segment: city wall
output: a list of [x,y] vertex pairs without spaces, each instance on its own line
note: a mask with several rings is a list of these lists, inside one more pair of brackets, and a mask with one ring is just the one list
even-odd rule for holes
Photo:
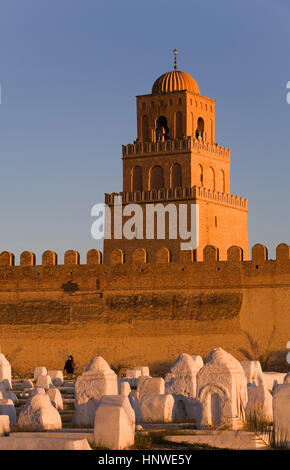
[[167,249],[160,249],[154,262],[147,263],[145,250],[137,249],[130,264],[126,264],[121,250],[113,250],[108,264],[102,264],[101,253],[96,250],[89,250],[85,264],[80,264],[79,254],[72,250],[66,251],[64,265],[58,265],[56,253],[48,251],[42,255],[42,264],[37,265],[34,253],[22,252],[19,265],[15,265],[14,256],[8,252],[0,253],[0,343],[16,374],[30,373],[38,365],[61,369],[68,354],[73,354],[77,364],[77,372],[81,372],[93,356],[100,354],[116,369],[138,365],[149,365],[154,374],[164,373],[180,353],[200,354],[205,358],[212,348],[220,346],[240,359],[260,359],[267,368],[287,371],[287,343],[290,339],[290,247],[284,243],[276,247],[276,260],[268,260],[266,247],[258,244],[253,247],[251,261],[243,261],[242,248],[230,247],[226,261],[220,261],[217,247],[207,246],[204,250],[204,261],[195,263],[192,252],[180,252],[179,262],[172,263]]

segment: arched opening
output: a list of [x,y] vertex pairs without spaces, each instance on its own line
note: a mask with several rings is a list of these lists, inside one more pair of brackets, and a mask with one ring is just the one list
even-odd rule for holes
[[132,191],[142,191],[143,189],[143,175],[142,168],[139,166],[137,166],[133,168],[132,177]]
[[203,139],[204,133],[204,120],[200,117],[199,116],[197,123],[196,136],[197,140],[200,136],[202,140]]
[[156,137],[156,141],[158,142],[162,141],[167,140],[170,138],[170,131],[167,122],[167,118],[164,116],[159,116],[159,117],[156,122],[156,127],[155,131]]
[[211,418],[212,426],[216,428],[222,425],[222,404],[220,395],[216,393],[212,393],[209,398],[210,402]]
[[200,186],[203,186],[204,179],[203,176],[203,169],[202,165],[198,165],[199,175],[199,180]]
[[171,187],[175,188],[176,187],[182,187],[182,171],[181,166],[179,163],[175,163],[172,167],[171,172],[172,170],[171,179]]
[[211,167],[210,166],[208,173],[208,188],[211,190],[215,191],[215,173],[213,168]]
[[150,175],[150,188],[151,190],[164,188],[164,171],[162,167],[158,166],[154,166],[151,170]]
[[177,111],[175,115],[175,137],[178,138],[182,138],[183,136],[183,132],[182,117],[182,113],[179,111]]
[[149,142],[149,127],[147,114],[142,117],[142,136],[143,142]]

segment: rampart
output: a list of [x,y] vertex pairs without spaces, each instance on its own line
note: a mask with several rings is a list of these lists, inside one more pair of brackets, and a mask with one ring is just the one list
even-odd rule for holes
[[47,250],[42,257],[42,264],[36,264],[36,256],[30,252],[21,253],[19,265],[15,265],[15,257],[9,251],[0,254],[0,344],[17,374],[32,371],[36,365],[45,365],[50,368],[62,368],[67,354],[73,354],[80,371],[95,354],[102,354],[115,368],[149,364],[153,373],[163,373],[181,351],[205,356],[213,347],[221,346],[240,359],[260,359],[265,366],[288,370],[286,359],[287,343],[290,338],[290,246],[281,243],[276,250],[276,259],[269,261],[266,246],[256,244],[252,249],[252,261],[243,261],[242,248],[230,247],[226,261],[220,261],[217,247],[209,246],[205,248],[202,262],[193,262],[192,252],[180,252],[179,263],[172,263],[167,249],[160,248],[153,263],[148,263],[145,250],[137,248],[131,264],[126,263],[120,249],[112,252],[109,264],[103,264],[101,253],[96,250],[89,250],[85,264],[81,264],[79,253],[71,249],[65,253],[64,264],[58,266],[56,253]]

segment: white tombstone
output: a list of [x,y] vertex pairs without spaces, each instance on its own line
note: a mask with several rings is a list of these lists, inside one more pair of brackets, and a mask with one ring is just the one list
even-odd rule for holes
[[245,411],[247,400],[247,380],[243,369],[239,361],[221,348],[215,348],[209,355],[204,365],[197,374],[197,393],[196,397],[200,406],[200,413],[197,420],[197,425],[202,428],[209,427],[217,427],[224,425],[233,427],[240,420],[245,420]]
[[181,353],[176,360],[171,368],[170,372],[165,376],[165,389],[166,393],[188,396],[189,397],[195,398],[196,394],[196,376],[198,372],[203,366],[203,361],[201,356],[193,356],[185,353]]
[[62,425],[61,417],[58,411],[52,404],[49,397],[45,392],[44,389],[38,388],[32,392],[30,397],[27,401],[19,415],[17,423],[21,429],[29,431],[39,431],[61,429]]
[[285,376],[287,375],[286,373],[272,372],[263,372],[265,383],[269,391],[272,391],[274,387],[275,384],[283,384],[284,382]]
[[133,368],[136,370],[140,370],[141,374],[141,376],[150,376],[149,369],[149,367],[147,366],[137,366]]
[[173,421],[174,397],[170,394],[159,395],[151,394],[142,396],[144,397],[141,400],[140,405],[143,421],[143,422],[148,423],[169,423]]
[[45,389],[46,390],[53,387],[52,381],[50,376],[48,375],[39,375],[37,379],[36,386],[36,387],[40,387]]
[[142,374],[141,375],[141,370],[139,369],[127,369],[126,374],[126,378],[135,379],[139,378]]
[[274,436],[275,442],[277,446],[290,448],[290,388],[290,384],[286,383],[275,386],[273,394],[273,420]]
[[9,435],[10,431],[10,423],[9,416],[7,415],[0,415],[0,436],[2,436]]
[[3,383],[7,390],[12,388],[11,371],[11,366],[10,364],[4,355],[5,354],[0,353],[0,382]]
[[265,385],[257,385],[253,382],[252,384],[248,384],[247,390],[248,394],[248,401],[246,407],[246,417],[248,421],[254,420],[255,421],[257,420],[269,423],[273,421],[273,398],[271,394]]
[[10,427],[12,427],[16,422],[16,412],[14,404],[12,400],[8,399],[0,399],[0,415],[6,415],[9,417]]
[[135,415],[135,423],[139,425],[139,424],[143,422],[143,420],[140,405],[137,395],[137,391],[136,390],[132,390],[130,394],[128,396],[130,403],[134,411]]
[[47,392],[47,394],[49,397],[54,407],[59,410],[63,410],[63,402],[61,394],[58,388],[50,388]]
[[151,394],[164,394],[165,392],[165,383],[163,378],[159,377],[149,377],[141,376],[138,381],[137,388],[137,394],[140,401],[144,395]]
[[77,379],[75,385],[75,414],[73,418],[73,423],[77,425],[82,425],[93,426],[97,405],[102,396],[107,395],[118,395],[118,387],[117,376],[114,371],[110,368],[108,363],[100,356],[93,358],[85,370]]
[[262,370],[261,365],[259,361],[255,360],[256,361],[240,361],[240,363],[245,373],[247,380],[247,382],[251,384],[251,383],[255,382],[257,386],[258,385],[266,385],[264,374]]
[[61,370],[49,370],[47,374],[48,375],[50,376],[52,381],[53,385],[57,387],[61,387],[63,385],[64,379],[63,374]]
[[47,375],[47,369],[45,367],[39,366],[35,368],[34,373],[34,379],[37,380],[38,376],[43,375]]
[[127,396],[131,393],[131,389],[130,384],[126,381],[120,381],[118,384],[119,395],[122,395]]
[[126,449],[134,444],[135,426],[135,415],[127,396],[104,396],[99,403],[95,414],[94,433],[94,440],[96,445],[106,447],[110,449],[117,450]]

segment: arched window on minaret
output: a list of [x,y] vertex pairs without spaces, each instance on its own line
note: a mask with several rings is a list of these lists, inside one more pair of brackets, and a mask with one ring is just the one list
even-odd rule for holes
[[203,169],[202,165],[199,164],[198,166],[199,174],[199,183],[201,187],[203,186],[204,182]]
[[196,136],[197,140],[200,136],[203,140],[204,134],[204,120],[200,117],[199,116],[197,123]]
[[156,142],[164,141],[169,139],[170,137],[170,131],[167,122],[167,118],[164,116],[159,116],[159,117],[156,122],[156,127],[155,131],[156,137]]
[[178,187],[182,187],[182,171],[181,166],[179,163],[175,163],[171,168],[171,187],[174,188]]
[[143,115],[142,118],[142,138],[143,142],[148,142],[150,141],[149,134],[149,128],[148,119],[147,115]]
[[149,186],[150,190],[164,188],[164,172],[163,168],[157,165],[153,167],[150,172],[150,182]]
[[182,113],[179,111],[177,111],[175,115],[175,138],[181,138],[183,135],[183,128],[182,117]]
[[143,179],[142,168],[139,166],[137,166],[133,168],[132,173],[132,183],[131,185],[133,193],[135,191],[142,191],[143,189]]
[[208,171],[208,188],[211,190],[215,191],[215,173],[213,168],[211,166]]

